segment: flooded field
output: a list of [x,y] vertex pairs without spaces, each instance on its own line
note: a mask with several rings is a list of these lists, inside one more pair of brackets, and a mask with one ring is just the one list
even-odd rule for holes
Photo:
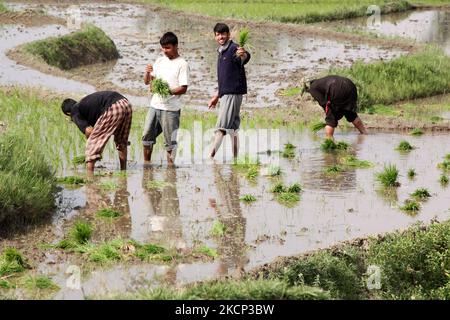
[[[12,234],[0,229],[0,248],[14,247],[33,260],[35,273],[47,276],[61,288],[54,296],[58,299],[74,299],[137,291],[159,285],[181,286],[188,283],[226,276],[238,276],[281,257],[293,256],[349,240],[405,229],[419,222],[443,221],[450,219],[450,186],[439,181],[444,171],[437,166],[450,152],[450,135],[446,133],[427,133],[415,137],[404,132],[374,132],[364,137],[351,130],[338,130],[335,139],[351,145],[347,152],[327,152],[321,149],[323,132],[315,134],[306,129],[268,128],[242,128],[240,153],[258,161],[250,178],[246,168],[232,164],[230,141],[226,138],[214,162],[207,157],[213,134],[212,129],[196,137],[197,123],[187,125],[178,136],[179,144],[176,168],[168,168],[162,144],[159,140],[151,164],[143,164],[141,140],[143,110],[139,110],[130,137],[128,172],[118,172],[117,155],[110,141],[93,181],[76,186],[59,185],[55,211],[47,222]],[[179,16],[169,19],[166,11],[155,11],[141,5],[93,3],[74,7],[62,4],[22,4],[15,2],[6,4],[13,9],[43,9],[47,14],[65,19],[75,14],[103,29],[114,41],[121,55],[117,61],[55,73],[52,68],[36,69],[17,62],[9,55],[10,51],[30,41],[67,34],[71,31],[67,26],[54,24],[29,27],[17,25],[0,25],[0,85],[39,86],[59,93],[86,94],[112,85],[124,92],[137,107],[146,106],[148,90],[142,82],[144,67],[161,55],[158,40],[161,34],[169,29],[178,34],[182,56],[190,63],[191,84],[185,100],[190,107],[204,108],[216,87],[216,46],[209,20]],[[278,90],[296,85],[303,76],[314,76],[333,67],[351,66],[355,61],[388,60],[408,52],[397,48],[356,44],[348,41],[278,32],[273,27],[251,29],[252,63],[248,66],[249,92],[243,107],[280,107],[285,103],[277,94]],[[163,262],[120,261],[109,267],[83,268],[80,256],[49,247],[62,241],[79,219],[93,224],[92,243],[99,244],[120,238],[146,244],[155,244],[182,252],[190,252],[201,246],[215,254],[197,259],[179,259]],[[327,28],[349,28],[414,39],[419,43],[436,43],[450,55],[449,11],[419,11],[383,17],[378,30],[368,29],[364,19],[327,24]],[[84,141],[67,129],[62,137],[49,129],[43,133],[57,177],[84,176],[84,167],[72,165],[72,158],[83,153]],[[375,176],[389,163],[399,169],[398,188],[383,188]],[[420,210],[412,212],[401,210],[404,204],[419,187],[428,189],[432,197],[420,203]],[[272,191],[279,182],[287,187],[299,184],[302,190],[286,200]],[[80,264],[82,277],[81,291],[67,287],[68,278]],[[97,214],[100,209],[113,209],[121,213],[120,218],[107,220],[99,218]],[[342,164],[347,155],[369,162],[366,168]],[[396,148],[403,139],[415,147],[409,152],[399,152]],[[287,143],[294,146],[288,157],[281,156]],[[448,123],[450,115],[447,111],[438,121]],[[39,119],[43,128],[50,119]],[[19,289],[16,293],[19,298],[27,297]],[[212,124],[201,124],[206,131]],[[412,168],[416,176],[408,177]]]
[[[105,31],[114,41],[122,57],[115,63],[109,64],[106,70],[83,68],[78,72],[98,88],[103,82],[109,82],[135,96],[145,96],[148,90],[142,80],[146,63],[152,63],[161,55],[158,40],[163,32],[170,29],[176,33],[180,40],[181,55],[190,63],[191,85],[185,100],[190,105],[197,107],[206,107],[208,100],[216,89],[216,46],[212,33],[213,24],[207,23],[199,18],[189,20],[185,17],[167,17],[167,13],[155,12],[146,7],[135,5],[82,4],[74,8],[66,5],[40,5],[11,3],[10,7],[18,10],[28,8],[43,8],[48,14],[63,18],[76,14],[83,16],[83,22],[94,23]],[[249,79],[258,79],[249,83],[249,93],[245,102],[246,107],[280,106],[284,103],[274,94],[277,90],[294,85],[304,76],[313,76],[332,67],[348,66],[358,60],[369,61],[383,59],[390,59],[398,56],[403,52],[397,49],[377,47],[351,43],[285,33],[281,34],[269,27],[252,30],[251,41],[252,64],[247,69]],[[49,87],[60,91],[81,92],[90,92],[93,87],[71,81],[57,81],[57,78],[33,71],[25,79],[16,75],[16,69],[25,73],[29,68],[18,65],[4,56],[7,51],[23,43],[69,32],[66,26],[49,26],[27,30],[17,26],[3,26],[0,38],[4,44],[0,56],[8,67],[0,76],[0,83],[9,83],[26,84],[30,82],[42,83]],[[4,41],[18,34],[15,41]]]

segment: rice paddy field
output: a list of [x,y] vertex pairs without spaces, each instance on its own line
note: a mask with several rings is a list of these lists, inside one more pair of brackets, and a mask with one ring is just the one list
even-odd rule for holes
[[[404,1],[295,1],[175,1],[83,2],[75,6],[55,1],[0,1],[0,254],[0,299],[142,299],[157,300],[218,299],[271,300],[386,299],[450,299],[450,240],[450,74],[448,2],[444,1],[424,1],[420,5]],[[144,164],[141,137],[149,100],[149,88],[142,83],[145,66],[160,56],[159,36],[170,29],[180,38],[180,52],[190,65],[190,84],[182,109],[175,168],[168,167],[162,137],[157,139],[151,164]],[[216,87],[216,46],[211,29],[220,18],[238,31],[247,26],[252,61],[246,66],[249,91],[243,102],[238,159],[233,159],[230,140],[226,137],[214,161],[209,159],[217,113],[206,106]],[[134,104],[127,171],[119,171],[117,152],[110,140],[92,178],[87,176],[84,166],[85,136],[60,112],[61,101],[67,97],[78,98],[98,90],[119,90]],[[324,139],[323,111],[313,100],[300,94],[300,81],[327,74],[340,74],[353,79],[359,89],[359,114],[370,133],[362,136],[342,118],[333,140]],[[380,28],[367,30],[365,14],[370,3],[382,8]],[[85,43],[93,59],[73,66],[78,47]],[[86,40],[81,32],[74,34],[79,16],[90,30]],[[102,43],[118,52],[109,58],[99,57]],[[372,270],[382,270],[376,284],[370,282]],[[424,30],[413,34],[401,31],[412,27]],[[61,54],[69,47],[73,56]]]

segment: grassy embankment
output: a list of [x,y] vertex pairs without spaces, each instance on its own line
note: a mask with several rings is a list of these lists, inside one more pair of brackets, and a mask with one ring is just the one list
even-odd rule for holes
[[342,2],[342,1],[319,0],[313,1],[302,0],[286,1],[281,0],[275,1],[247,1],[243,2],[237,1],[215,1],[211,0],[195,1],[191,1],[177,0],[173,1],[157,0],[138,0],[139,2],[160,4],[172,9],[224,18],[235,18],[247,20],[265,20],[281,22],[298,23],[308,23],[338,20],[366,16],[367,8],[371,5],[376,5],[380,6],[382,14],[405,11],[411,9],[410,2],[402,0],[378,0],[372,1],[366,0],[358,1],[354,0]]
[[[246,276],[243,280],[218,280],[189,285],[179,289],[156,288],[150,291],[142,291],[137,294],[128,294],[111,297],[122,299],[450,299],[450,279],[448,275],[450,270],[450,221],[439,224],[433,224],[426,228],[417,224],[404,232],[391,233],[382,237],[368,239],[366,243],[361,241],[327,250],[322,250],[278,263]],[[377,288],[376,269],[380,271],[380,288]],[[373,284],[370,291],[367,282]]]
[[83,29],[61,37],[53,37],[46,39],[33,42],[27,44],[22,48],[25,52],[41,58],[48,64],[64,70],[71,69],[79,66],[112,60],[119,58],[119,54],[114,43],[102,30],[95,26],[91,25],[87,25]]

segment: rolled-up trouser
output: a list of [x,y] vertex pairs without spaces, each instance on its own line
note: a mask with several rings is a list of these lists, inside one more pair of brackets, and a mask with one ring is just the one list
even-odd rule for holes
[[177,148],[177,133],[179,128],[180,120],[180,111],[172,111],[156,109],[150,106],[145,122],[142,140],[143,146],[151,146],[156,143],[157,137],[163,132],[165,148],[168,152]]
[[102,153],[111,135],[114,135],[115,144],[117,149],[122,149],[128,147],[128,139],[130,131],[132,119],[132,105],[125,99],[121,99],[113,104],[100,116],[95,124],[92,132],[87,141],[85,154],[86,162],[102,159]]
[[219,113],[218,118],[216,124],[216,128],[215,132],[221,131],[225,134],[237,134],[240,126],[240,109],[242,102],[243,98],[243,94],[228,94],[224,95],[220,98]]

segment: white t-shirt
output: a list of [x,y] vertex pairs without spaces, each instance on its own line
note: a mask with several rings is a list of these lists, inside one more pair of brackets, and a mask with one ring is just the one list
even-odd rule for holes
[[[166,81],[171,89],[188,85],[189,69],[187,62],[183,58],[179,57],[172,59],[164,56],[157,59],[153,66],[153,71],[151,75],[157,78],[160,78]],[[153,94],[150,105],[156,109],[172,111],[178,111],[181,107],[181,95],[171,95],[167,98],[163,98],[158,94]]]

